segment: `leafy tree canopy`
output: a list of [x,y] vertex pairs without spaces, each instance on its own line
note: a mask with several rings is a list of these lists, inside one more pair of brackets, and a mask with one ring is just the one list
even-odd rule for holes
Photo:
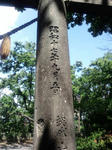
[[[80,111],[80,124],[82,128],[81,133],[82,137],[78,139],[78,145],[81,145],[80,146],[79,150],[81,149],[81,150],[92,149],[90,148],[91,146],[93,150],[97,149],[101,150],[107,148],[111,150],[112,142],[111,140],[112,138],[112,91],[112,53],[108,52],[104,57],[100,58],[99,57],[96,61],[92,62],[90,66],[84,69],[81,62],[77,62],[76,65],[72,66],[72,84],[73,88],[74,104],[75,112]],[[77,76],[76,71],[81,71],[82,72],[80,76]],[[84,145],[86,145],[83,143],[87,142],[88,140],[88,142],[85,147]],[[82,149],[81,148],[82,145]]]
[[[14,49],[11,53],[9,58],[6,60],[0,62],[0,71],[2,74],[6,74],[6,77],[2,78],[0,78],[0,88],[2,94],[0,98],[0,137],[2,141],[4,134],[7,141],[16,141],[20,140],[27,139],[29,133],[32,134],[33,132],[33,128],[34,108],[34,98],[35,78],[35,56],[36,58],[35,49],[35,44],[33,43],[29,43],[23,44],[19,42],[16,42],[15,45]],[[2,92],[3,91],[8,91],[6,92]]]
[[108,33],[110,33],[111,35],[112,31],[112,17],[106,16],[100,16],[92,14],[76,13],[78,12],[70,13],[68,11],[68,27],[75,27],[77,25],[82,25],[84,21],[88,26],[89,24],[88,28],[88,32],[90,32],[91,33],[93,37],[95,37],[99,35],[102,35],[103,32]]

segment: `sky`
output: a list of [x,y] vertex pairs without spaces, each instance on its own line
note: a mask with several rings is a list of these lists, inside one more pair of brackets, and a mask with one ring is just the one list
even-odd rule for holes
[[[82,61],[83,65],[86,67],[93,61],[97,58],[100,57],[101,57],[108,51],[102,49],[112,48],[111,43],[112,41],[109,34],[104,34],[95,38],[93,38],[91,34],[86,30],[88,30],[88,26],[85,24],[81,25],[83,26],[75,26],[74,28],[70,28],[68,31],[69,50],[70,59],[70,63],[71,65],[75,64],[76,61]],[[0,27],[0,34],[6,33],[6,32],[27,22],[37,17],[37,13],[35,10],[29,9],[28,9],[22,13],[21,13],[17,11],[13,8],[9,7],[0,7],[0,16],[1,20]],[[28,41],[36,42],[37,36],[36,38],[37,30],[37,23],[35,23],[11,36],[11,41],[12,47],[10,48],[13,48],[14,44],[14,42],[19,41],[23,42]]]

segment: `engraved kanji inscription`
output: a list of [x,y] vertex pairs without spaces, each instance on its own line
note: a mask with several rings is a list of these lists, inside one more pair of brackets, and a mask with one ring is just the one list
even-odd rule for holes
[[59,91],[60,87],[59,88],[58,82],[54,81],[56,82],[53,82],[52,86],[49,88],[52,89],[55,94]]
[[49,26],[49,37],[51,46],[50,53],[50,58],[52,69],[52,76],[54,79],[55,80],[51,82],[51,84],[50,89],[54,91],[53,92],[55,95],[58,91],[59,92],[60,87],[58,81],[59,77],[59,73],[60,69],[58,66],[58,63],[57,63],[59,60],[58,44],[59,36],[59,27],[57,26]]
[[59,35],[58,36],[59,28],[58,26],[50,26],[49,29],[50,33],[49,37],[51,42],[49,43],[53,45],[59,44],[58,43]]
[[53,61],[56,60],[54,61],[59,60],[59,56],[57,52],[53,51],[55,52],[52,52],[50,57],[50,61]]
[[50,51],[53,52],[58,52],[58,49],[53,47]]
[[65,142],[61,141],[60,146],[57,147],[58,150],[67,150],[69,148],[63,143]]
[[63,116],[59,116],[58,114],[56,121],[56,125],[58,130],[57,133],[58,136],[64,135],[62,136],[67,136],[67,132],[66,134],[67,128],[67,124],[66,117],[62,115]]
[[59,35],[54,35],[56,34],[51,33],[49,37],[52,39],[59,39]]
[[58,33],[59,31],[59,27],[57,26],[49,26],[50,33],[51,32]]

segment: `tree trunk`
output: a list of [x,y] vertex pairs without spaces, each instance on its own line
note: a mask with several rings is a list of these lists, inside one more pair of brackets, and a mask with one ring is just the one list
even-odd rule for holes
[[[81,122],[80,118],[81,120],[80,115],[80,107],[77,113],[78,117],[78,133],[80,133],[81,126]],[[80,105],[81,100],[80,95],[79,97],[77,97],[78,102]]]
[[35,114],[34,137],[34,150],[75,150],[74,122],[73,115],[73,110],[72,89],[70,75],[70,69],[68,49],[67,30],[65,12],[63,0],[40,0],[38,10],[39,14],[38,27],[38,41],[37,62],[36,83],[35,106]]

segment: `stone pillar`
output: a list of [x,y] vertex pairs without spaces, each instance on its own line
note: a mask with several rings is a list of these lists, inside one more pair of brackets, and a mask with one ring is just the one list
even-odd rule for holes
[[39,5],[38,11],[39,15],[38,26],[38,39],[37,62],[36,83],[35,106],[35,114],[34,137],[34,150],[75,150],[74,124],[73,114],[73,110],[72,89],[70,75],[70,69],[68,49],[67,28],[64,5],[63,0],[40,0]]

